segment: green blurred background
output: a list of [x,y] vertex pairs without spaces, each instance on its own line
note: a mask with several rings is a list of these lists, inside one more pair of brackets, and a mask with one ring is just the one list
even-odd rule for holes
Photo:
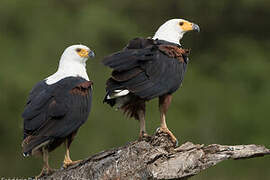
[[[104,56],[119,50],[123,48],[129,40],[135,37],[145,37],[152,36],[159,26],[167,20],[173,18],[184,18],[200,25],[202,33],[187,33],[181,43],[187,48],[192,48],[189,67],[182,88],[176,92],[167,116],[169,128],[173,131],[180,143],[187,141],[206,144],[214,143],[225,144],[263,144],[269,147],[270,128],[270,85],[269,81],[270,69],[270,0],[264,0],[199,0],[174,1],[154,0],[150,1],[142,0],[95,1],[79,0],[39,0],[0,0],[0,7],[0,177],[26,177],[33,176],[39,173],[42,167],[42,160],[38,158],[23,158],[21,153],[22,129],[22,120],[21,115],[29,92],[35,83],[45,78],[56,71],[60,55],[67,46],[78,43],[86,44],[96,52],[96,58],[89,60],[87,66],[90,79],[94,81],[93,105],[89,120],[80,130],[76,139],[71,146],[71,156],[74,160],[85,158],[103,150],[123,145],[130,141],[136,140],[139,132],[138,122],[125,118],[121,112],[116,112],[102,102],[105,91],[105,82],[111,71],[102,65],[101,61]],[[224,162],[192,178],[194,180],[230,179],[235,180],[270,179],[270,157],[249,160]],[[147,128],[149,134],[153,134],[160,123],[156,99],[147,104]],[[60,147],[50,155],[51,165],[55,168],[60,168],[64,153],[64,148]]]

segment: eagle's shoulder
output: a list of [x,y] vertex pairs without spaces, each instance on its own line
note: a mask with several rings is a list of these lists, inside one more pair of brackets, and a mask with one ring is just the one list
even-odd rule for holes
[[[41,81],[37,83],[31,91],[28,98],[24,111],[21,116],[25,119],[31,119],[43,112],[46,107],[47,104],[53,104],[53,100],[56,100],[58,104],[61,103],[61,104],[65,103],[64,101],[71,95],[77,94],[80,95],[85,95],[90,93],[89,88],[92,88],[91,87],[93,83],[92,82],[80,77],[67,77],[55,83],[50,85],[46,84],[46,80]],[[53,106],[48,106],[51,107]]]
[[89,94],[89,90],[93,89],[92,88],[93,82],[91,81],[84,81],[79,83],[76,86],[70,90],[70,93],[75,95],[75,94],[84,96],[88,94]]
[[188,49],[184,49],[180,47],[172,45],[159,45],[158,47],[159,51],[160,51],[166,55],[171,58],[177,59],[179,62],[183,63],[187,63],[187,58],[190,52],[190,50]]
[[62,79],[56,83],[51,85],[51,87],[52,85],[54,90],[55,88],[55,93],[59,93],[59,91],[62,91],[63,94],[64,90],[66,92],[71,92],[73,88],[85,89],[89,89],[92,85],[93,84],[92,81],[90,81],[78,76],[76,77],[71,76]]

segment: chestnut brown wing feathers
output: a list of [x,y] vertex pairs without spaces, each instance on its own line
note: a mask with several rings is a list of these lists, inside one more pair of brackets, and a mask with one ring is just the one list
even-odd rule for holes
[[185,57],[187,57],[189,55],[190,51],[189,49],[183,49],[176,46],[170,45],[160,45],[159,48],[159,50],[165,54],[169,57],[178,59],[180,62],[184,63],[185,61]]

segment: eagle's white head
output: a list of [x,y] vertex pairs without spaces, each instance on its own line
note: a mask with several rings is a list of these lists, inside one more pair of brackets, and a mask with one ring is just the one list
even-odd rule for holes
[[90,56],[91,58],[95,56],[94,52],[84,45],[73,45],[68,47],[64,50],[64,51],[60,59],[58,69],[56,73],[46,78],[46,83],[49,84],[53,84],[66,77],[81,77],[87,80],[89,80],[88,76],[86,72],[86,62]]
[[167,21],[162,25],[159,28],[156,32],[153,38],[154,39],[164,40],[170,42],[177,44],[180,44],[180,41],[185,33],[192,30],[197,31],[199,32],[200,30],[199,26],[196,24],[183,19],[172,19]]
[[80,64],[84,64],[84,66],[86,62],[89,57],[94,57],[94,52],[90,50],[91,49],[84,45],[73,45],[68,47],[64,50],[64,51],[61,57],[60,61],[59,66],[67,64],[75,64],[79,63]]

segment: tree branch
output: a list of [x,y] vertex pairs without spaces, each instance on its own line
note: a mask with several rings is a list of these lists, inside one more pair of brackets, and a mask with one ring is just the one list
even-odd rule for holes
[[186,179],[191,176],[193,176],[206,169],[213,166],[222,161],[229,159],[240,159],[251,158],[270,154],[270,150],[260,145],[240,145],[230,146],[214,144],[206,146],[189,142],[184,143],[180,147],[174,148],[172,143],[168,138],[166,134],[156,134],[155,136],[148,139],[149,140],[131,142],[125,146],[101,152],[88,158],[79,164],[64,170],[60,170],[48,177],[44,177],[44,179],[56,179],[75,180],[79,179],[104,180],[113,179],[117,180],[128,179]]

